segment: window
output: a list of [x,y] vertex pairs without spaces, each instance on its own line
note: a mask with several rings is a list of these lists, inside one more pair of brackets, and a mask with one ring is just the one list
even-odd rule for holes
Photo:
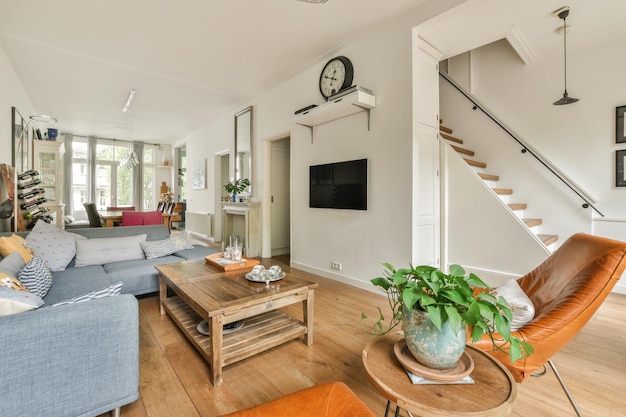
[[132,169],[119,167],[121,161],[132,151],[130,143],[121,143],[102,140],[98,140],[96,151],[96,203],[98,210],[105,210],[110,206],[133,206],[133,173]]
[[134,190],[134,170],[128,167],[122,168],[119,163],[126,158],[132,150],[132,143],[97,138],[94,177],[90,185],[89,152],[89,143],[87,138],[79,138],[75,137],[72,146],[72,200],[74,213],[84,212],[83,203],[94,200],[98,210],[105,210],[110,206],[130,206],[135,205],[135,201],[142,199],[139,210],[154,210],[155,149],[154,145],[144,145],[143,157],[139,166],[142,171],[143,182],[142,193],[143,197],[140,197],[139,190]]

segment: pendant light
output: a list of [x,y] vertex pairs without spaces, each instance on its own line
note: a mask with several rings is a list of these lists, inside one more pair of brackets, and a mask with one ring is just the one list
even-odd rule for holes
[[[564,90],[563,97],[552,104],[556,105],[562,105],[571,104],[580,100],[576,98],[569,97],[567,90],[567,48],[566,37],[567,32],[566,19],[570,11],[569,7],[565,7],[555,12],[555,13],[559,18],[563,20],[563,26],[562,31],[564,42]],[[557,31],[561,31],[560,27]]]

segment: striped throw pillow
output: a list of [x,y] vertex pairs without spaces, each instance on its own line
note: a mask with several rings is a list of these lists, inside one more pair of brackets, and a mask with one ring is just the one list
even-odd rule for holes
[[61,302],[52,305],[52,307],[75,303],[83,302],[106,297],[120,295],[123,283],[120,281],[104,289],[92,292]]
[[38,256],[33,256],[33,257],[20,272],[18,278],[27,289],[32,293],[42,298],[47,294],[52,285],[52,276],[50,270],[43,259]]

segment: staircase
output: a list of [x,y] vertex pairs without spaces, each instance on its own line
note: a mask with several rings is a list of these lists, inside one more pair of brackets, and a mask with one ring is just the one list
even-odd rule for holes
[[474,170],[502,201],[507,204],[516,216],[521,219],[528,228],[534,234],[548,247],[558,240],[558,235],[543,234],[539,233],[539,228],[542,223],[541,219],[523,217],[525,208],[526,210],[528,204],[512,202],[513,190],[508,188],[500,188],[496,186],[500,176],[484,172],[487,168],[487,164],[474,159],[475,152],[459,145],[463,145],[463,140],[453,136],[453,130],[443,125],[440,120],[440,137],[448,143]]

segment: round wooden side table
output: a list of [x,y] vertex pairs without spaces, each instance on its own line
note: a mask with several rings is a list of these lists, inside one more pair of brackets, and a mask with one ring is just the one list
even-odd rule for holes
[[388,401],[386,415],[392,402],[396,404],[396,416],[400,408],[423,417],[457,417],[478,416],[485,417],[506,416],[512,414],[512,406],[517,394],[516,382],[510,372],[499,362],[489,354],[468,345],[466,351],[474,360],[474,369],[470,375],[475,384],[412,384],[404,369],[396,359],[393,349],[394,343],[404,336],[400,335],[379,337],[367,344],[363,351],[362,358],[366,371],[371,382]]

